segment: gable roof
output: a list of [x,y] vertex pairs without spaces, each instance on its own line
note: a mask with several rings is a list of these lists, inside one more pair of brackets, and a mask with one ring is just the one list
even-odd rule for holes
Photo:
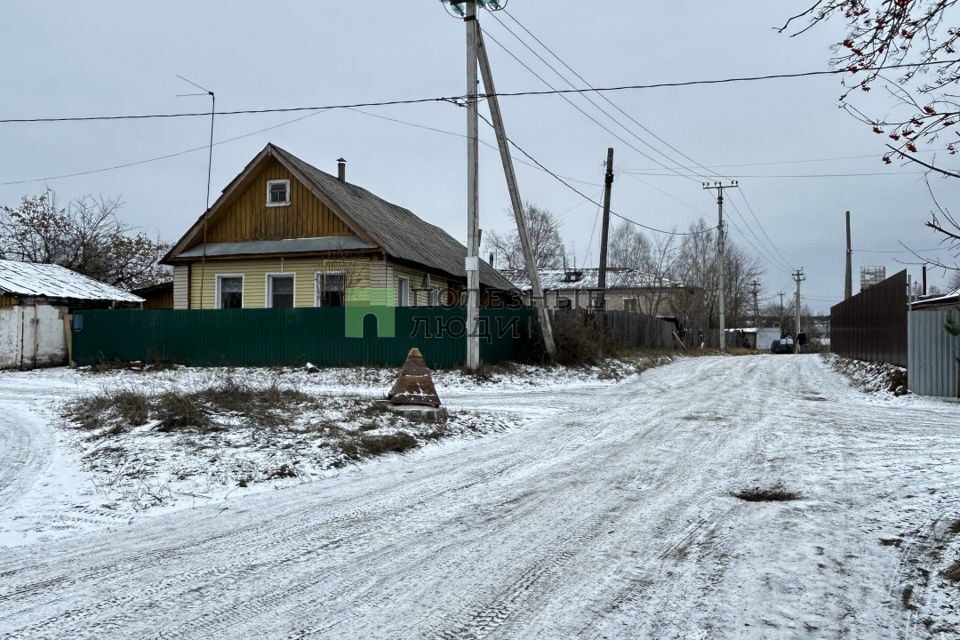
[[[599,268],[583,268],[574,270],[554,269],[538,269],[541,286],[544,290],[578,290],[599,289]],[[625,268],[608,268],[606,276],[606,289],[669,288],[682,287],[679,283],[664,279],[658,279],[654,276],[635,269]],[[522,291],[531,290],[531,285],[526,269],[501,269],[500,273],[509,280],[514,286]],[[576,280],[567,280],[567,273],[580,275]]]
[[7,260],[0,260],[0,291],[22,296],[32,296],[61,299],[86,300],[93,301],[144,302],[142,298],[117,288],[95,280],[58,265],[29,263]]
[[[424,266],[463,281],[466,277],[464,266],[466,247],[440,228],[424,221],[407,209],[387,201],[360,187],[340,180],[336,177],[320,170],[285,150],[270,143],[266,146],[228,186],[208,213],[212,217],[230,194],[265,158],[273,157],[302,182],[314,195],[328,206],[361,240],[368,239],[392,258]],[[482,285],[499,289],[513,289],[511,283],[481,259],[480,279]],[[202,216],[165,257],[164,261],[187,255],[183,249],[202,227]]]

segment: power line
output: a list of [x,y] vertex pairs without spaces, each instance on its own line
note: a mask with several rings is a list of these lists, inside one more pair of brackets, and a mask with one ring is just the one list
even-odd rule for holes
[[[888,171],[884,172],[864,172],[842,173],[818,174],[738,174],[738,178],[751,178],[762,179],[766,178],[799,179],[807,178],[812,179],[858,177],[872,177],[898,175],[922,175],[927,172],[922,171]],[[681,177],[691,179],[699,174],[683,174],[665,173],[654,171],[635,171],[633,172],[627,172],[633,175],[639,175],[655,177]]]
[[[429,131],[445,135],[461,138],[467,138],[467,136],[461,133],[437,128],[396,118],[352,108],[350,111],[370,117]],[[589,186],[602,187],[603,185],[599,183],[595,183],[567,176],[561,176],[568,180]],[[511,158],[519,163],[539,170],[539,167],[523,159],[511,155]],[[491,149],[499,151],[498,147],[495,145],[483,140],[479,140],[479,143]]]
[[[727,164],[713,164],[712,167],[727,168],[735,168],[797,164],[827,162],[860,159],[875,158],[879,157],[877,153],[806,159],[780,160]],[[624,171],[634,171],[639,173],[652,172],[658,171],[653,167],[648,168],[628,169]],[[917,153],[934,153],[934,151],[928,150],[921,150]]]
[[[602,93],[597,93],[601,98],[642,130],[688,161],[708,172],[711,177],[720,177],[715,172],[684,153],[645,126],[614,102]],[[596,88],[568,64],[556,53],[508,11],[504,10],[505,14],[544,49],[558,61],[578,79],[592,89]],[[506,27],[496,14],[491,14],[502,26]],[[669,156],[657,150],[664,158]]]
[[[641,129],[682,157],[707,172],[706,174],[693,172],[698,178],[710,180],[709,176],[718,176],[716,171],[698,162],[669,143],[646,127],[621,108],[604,94],[598,94],[600,98],[607,102]],[[582,82],[593,89],[593,85],[569,65],[556,53],[509,12],[503,12],[555,59]],[[681,164],[659,149],[650,144],[587,96],[584,96],[587,101],[645,145],[682,169]],[[536,51],[511,29],[495,14],[491,14],[496,21],[557,75],[562,78],[572,87],[575,85],[541,56]],[[764,228],[762,223],[753,211],[748,202],[744,199],[754,219],[774,251],[779,255],[779,249],[775,246]],[[760,247],[754,247],[765,260],[763,242],[749,223],[744,220],[749,232],[755,236]],[[773,267],[778,267],[776,256],[772,253],[773,260],[769,262]],[[677,168],[665,167],[670,172],[679,175]],[[664,166],[661,162],[657,161],[658,166]],[[738,208],[738,214],[745,218]],[[789,274],[789,265],[785,268]],[[744,238],[749,242],[749,238]]]
[[[588,113],[563,93],[558,93],[567,103],[596,125],[625,145],[640,155],[661,167],[682,177],[686,177],[675,168],[665,164],[638,148]],[[515,54],[487,31],[483,30],[484,35],[502,49],[526,70],[553,91],[559,91],[548,81],[535,71]],[[549,68],[570,84],[564,77],[551,66],[547,64]],[[611,117],[593,102],[588,100],[592,104],[608,117]]]
[[738,190],[740,196],[754,220],[756,221],[763,235],[766,239],[768,243],[783,265],[789,267],[789,261],[786,260],[779,248],[773,241],[748,200],[747,199],[742,188]]
[[[134,161],[104,167],[45,177],[13,180],[4,182],[0,182],[0,186],[7,186],[50,181],[96,174],[169,159],[208,149],[206,145]],[[379,114],[372,113],[352,107],[349,111],[370,117],[454,137],[465,138],[464,134],[437,128]],[[237,136],[217,141],[213,145],[217,146],[247,138],[268,131],[289,125],[324,113],[324,111],[317,111],[286,121]],[[567,180],[590,186],[602,187],[603,185],[567,176],[562,176]],[[521,158],[513,157],[515,161],[540,171],[539,167]],[[495,150],[497,146],[480,139],[480,144]]]
[[[570,184],[560,176],[546,167],[538,160],[521,147],[511,139],[506,138],[510,145],[534,163],[542,170],[559,182],[568,189],[577,194],[584,199],[596,205],[601,206],[600,203],[588,196],[578,189]],[[668,235],[683,236],[691,236],[709,232],[715,229],[716,227],[709,228],[693,232],[687,232],[667,231],[640,223],[614,211],[611,208],[610,213],[614,216],[640,227],[651,231]],[[484,121],[488,126],[493,127],[489,120],[481,114],[480,119]]]
[[[677,169],[691,169],[682,165],[639,135],[632,129],[624,124],[595,101],[587,94],[581,95],[588,103],[650,150],[666,159],[669,163],[674,163],[678,167],[671,167],[658,160],[651,158],[628,143],[617,137],[631,148],[669,171],[677,171]],[[490,15],[509,33],[549,69],[566,83],[570,88],[576,88],[574,83],[542,56],[528,43],[505,24],[494,14]],[[511,17],[514,21],[529,34],[544,48],[565,67],[569,70],[583,83],[592,88],[594,86],[588,82],[533,35],[515,19]],[[506,51],[516,60],[520,60],[508,50]],[[502,48],[506,49],[502,44],[494,40]],[[533,72],[528,66],[522,65],[529,71]],[[710,179],[706,176],[701,176],[705,179]],[[606,97],[599,95],[609,102]],[[612,135],[617,135],[607,130]],[[640,128],[646,129],[640,124]]]
[[[113,165],[111,166],[40,178],[22,179],[0,182],[0,186],[6,186],[48,181],[89,175],[111,171],[173,158],[208,149],[208,144],[171,153],[135,161]],[[324,113],[324,111],[317,111],[283,122],[237,136],[214,142],[213,147],[243,139],[298,122]]]
[[[494,94],[477,94],[479,99],[490,97],[527,97],[616,92],[620,91],[719,85],[725,84],[829,76],[850,73],[846,68],[829,70],[730,77],[722,78],[640,84],[631,84],[602,87],[501,92]],[[310,106],[231,110],[215,112],[216,116],[223,116],[312,111],[436,103],[463,104],[468,95],[389,100]],[[84,116],[9,118],[0,119],[0,124],[23,123],[78,122],[87,121],[159,119],[197,117],[210,117],[210,111]],[[960,60],[925,61],[864,68],[859,71],[868,72],[958,64]]]

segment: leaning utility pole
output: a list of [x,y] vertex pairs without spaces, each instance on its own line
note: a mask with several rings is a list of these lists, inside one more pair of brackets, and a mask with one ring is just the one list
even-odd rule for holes
[[730,185],[724,185],[719,182],[713,184],[703,183],[703,189],[716,189],[717,193],[718,213],[718,256],[720,276],[719,297],[720,350],[722,354],[726,352],[725,319],[725,254],[724,250],[725,238],[725,233],[723,219],[723,193],[724,189],[733,188],[737,188],[738,184],[737,181],[731,181]]
[[846,259],[845,282],[844,300],[849,299],[852,295],[852,259],[851,234],[850,211],[846,211]]
[[478,28],[478,58],[487,101],[491,114],[512,205],[526,265],[527,274],[531,284],[532,303],[537,311],[546,353],[551,360],[555,359],[556,351],[551,322],[539,277],[538,269],[529,235],[512,159],[497,95],[482,33]]
[[600,290],[600,309],[605,308],[605,296],[607,261],[607,250],[610,215],[611,195],[613,179],[613,160],[614,152],[613,148],[608,148],[607,154],[604,193],[603,210],[602,231],[598,280],[598,287]]
[[800,292],[800,283],[805,280],[802,268],[793,271],[793,278],[796,283],[795,305],[796,317],[795,336],[794,340],[795,346],[795,353],[800,354],[800,346],[799,342],[801,315]]
[[759,337],[759,330],[760,326],[759,319],[759,315],[758,296],[760,284],[757,280],[753,280],[751,284],[751,290],[754,302],[754,325],[757,330],[758,339]]
[[476,0],[466,0],[464,19],[466,27],[467,67],[467,89],[466,93],[467,109],[467,250],[465,262],[467,285],[466,327],[467,331],[466,360],[466,369],[473,372],[480,367],[479,305],[480,288],[479,283],[478,163],[479,159],[478,120],[478,74],[477,39],[478,29],[476,17]]

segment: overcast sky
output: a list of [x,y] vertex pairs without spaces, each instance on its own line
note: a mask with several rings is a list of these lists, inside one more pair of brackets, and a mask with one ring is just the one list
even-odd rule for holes
[[[210,108],[206,97],[175,97],[196,90],[177,78],[177,73],[216,91],[218,110],[287,107],[459,95],[465,92],[464,29],[436,0],[401,2],[182,2],[146,3],[7,0],[0,11],[0,46],[5,63],[0,69],[0,118],[202,111]],[[917,166],[881,163],[885,140],[837,108],[841,78],[829,77],[630,91],[605,94],[632,118],[693,160],[740,181],[741,191],[777,248],[749,246],[765,239],[741,195],[731,194],[731,238],[764,260],[763,297],[794,290],[789,268],[805,268],[804,296],[814,309],[825,310],[842,296],[844,256],[843,211],[852,210],[855,250],[902,251],[899,241],[921,251],[937,247],[937,237],[923,226],[933,205]],[[792,40],[772,29],[809,2],[588,2],[511,0],[507,11],[595,87],[827,69],[831,44],[841,38],[841,25],[829,25]],[[348,158],[348,180],[406,207],[463,240],[465,230],[465,111],[449,102],[322,112],[217,117],[212,181],[214,197],[268,141],[279,145],[324,170],[335,173],[337,157]],[[61,202],[88,193],[123,197],[122,218],[165,240],[176,240],[205,206],[208,118],[78,123],[0,124],[0,204],[15,206],[23,195],[54,188]],[[597,125],[558,96],[502,98],[508,134],[537,159],[598,200],[607,146],[615,147],[614,211],[654,227],[682,230],[702,216],[713,224],[717,208],[697,178],[672,175],[625,143],[668,165],[648,144],[682,164],[691,164],[599,98],[592,98],[630,129],[629,133],[580,97],[570,99],[623,140]],[[571,261],[595,266],[598,254],[597,208],[541,171],[518,164],[521,196],[559,215]],[[503,26],[538,46],[508,15],[481,15],[499,92],[545,89],[545,85],[491,39],[495,39],[555,87],[567,86]],[[481,147],[481,228],[509,231],[508,197],[495,149]],[[891,275],[910,254],[857,252],[853,266],[884,265]],[[859,106],[881,116],[891,109],[888,97],[877,91],[854,98]],[[55,177],[154,158],[197,148],[201,149],[155,162],[68,178]],[[932,183],[943,203],[956,202],[959,187],[937,178]],[[380,116],[451,132],[441,133],[375,117]],[[481,123],[482,139],[493,144],[493,134]],[[946,251],[925,254],[954,262]],[[537,51],[562,69],[542,48]]]

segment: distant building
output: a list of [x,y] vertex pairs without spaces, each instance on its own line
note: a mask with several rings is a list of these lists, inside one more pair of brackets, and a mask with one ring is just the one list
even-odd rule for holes
[[886,271],[884,266],[870,266],[868,267],[861,267],[860,286],[860,290],[862,291],[881,282],[886,279]]
[[[604,298],[606,309],[641,312],[649,315],[671,317],[675,315],[678,299],[694,295],[699,289],[695,287],[690,287],[632,269],[624,268],[607,268]],[[539,276],[547,307],[552,309],[565,308],[596,308],[600,305],[599,268],[583,268],[579,269],[540,269]],[[523,293],[525,301],[529,301],[531,285],[525,269],[501,269],[500,273]]]

